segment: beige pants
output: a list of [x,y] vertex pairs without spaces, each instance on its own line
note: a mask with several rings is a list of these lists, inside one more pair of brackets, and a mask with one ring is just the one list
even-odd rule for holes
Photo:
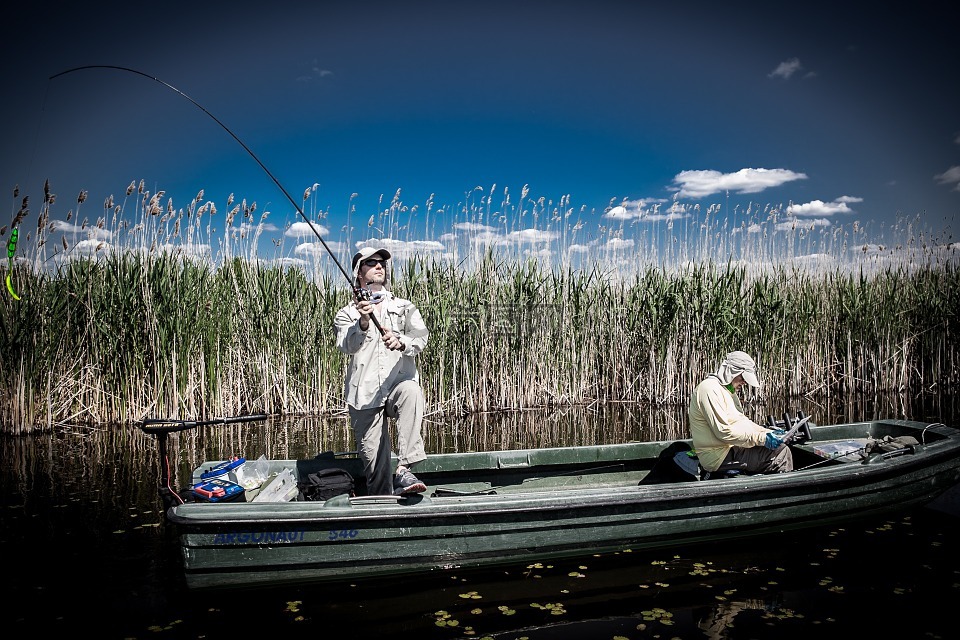
[[359,455],[364,467],[368,495],[393,495],[393,471],[391,467],[389,419],[395,419],[397,435],[399,464],[409,466],[426,458],[421,429],[425,403],[422,391],[417,382],[409,380],[397,384],[388,396],[384,406],[370,409],[348,409]]

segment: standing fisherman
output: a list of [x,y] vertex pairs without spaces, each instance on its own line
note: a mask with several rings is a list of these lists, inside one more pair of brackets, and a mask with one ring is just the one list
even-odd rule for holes
[[[415,359],[426,345],[429,333],[418,309],[411,301],[395,297],[388,289],[390,252],[382,248],[365,247],[353,256],[352,264],[356,285],[367,292],[339,310],[334,321],[338,350],[350,356],[345,385],[345,396],[359,454],[364,466],[368,495],[406,495],[425,491],[427,486],[416,478],[409,468],[426,458],[421,429],[425,403]],[[391,468],[389,418],[396,420],[399,464],[394,472]],[[378,325],[382,332],[377,331],[373,325]]]

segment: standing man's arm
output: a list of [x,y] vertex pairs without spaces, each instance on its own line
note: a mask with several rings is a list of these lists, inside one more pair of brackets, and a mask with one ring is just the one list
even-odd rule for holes
[[353,305],[348,305],[340,310],[336,315],[334,321],[336,332],[336,346],[343,353],[350,355],[358,352],[367,336],[366,329],[362,328],[362,316]]
[[416,306],[411,303],[411,307],[407,313],[407,321],[402,336],[402,349],[405,355],[410,356],[414,356],[420,353],[426,346],[429,336],[429,332],[419,311]]
[[392,350],[401,351],[404,356],[417,356],[424,348],[428,342],[429,332],[418,309],[412,302],[407,302],[403,312],[404,318],[403,329],[396,332],[385,326],[383,339],[386,346]]

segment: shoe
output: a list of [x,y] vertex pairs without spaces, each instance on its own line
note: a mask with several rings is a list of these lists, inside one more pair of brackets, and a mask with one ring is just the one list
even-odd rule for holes
[[393,483],[394,489],[394,495],[407,495],[425,492],[427,487],[424,483],[417,479],[409,469],[404,468],[394,475]]

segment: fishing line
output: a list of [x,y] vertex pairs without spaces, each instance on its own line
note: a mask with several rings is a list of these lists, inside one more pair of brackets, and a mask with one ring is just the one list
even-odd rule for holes
[[27,185],[30,181],[32,176],[32,169],[40,144],[39,142],[44,120],[45,111],[50,91],[50,83],[48,82],[42,99],[40,111],[40,117],[37,124],[36,132],[34,137],[35,141],[33,147],[30,159],[27,165]]
[[[216,122],[222,128],[252,157],[260,167],[272,180],[304,220],[327,252],[339,270],[347,280],[357,299],[364,298],[365,292],[356,285],[352,277],[345,269],[299,205],[274,175],[251,149],[226,125],[198,102],[174,86],[156,77],[132,68],[113,65],[87,65],[69,69],[50,76],[49,81],[77,71],[92,69],[110,69],[129,72],[152,80],[164,86],[178,94],[187,100]],[[375,316],[371,314],[370,319],[380,332],[384,332]]]

